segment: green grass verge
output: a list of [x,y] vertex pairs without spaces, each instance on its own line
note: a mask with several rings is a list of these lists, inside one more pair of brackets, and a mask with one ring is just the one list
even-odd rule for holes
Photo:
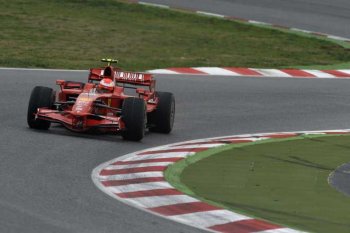
[[327,179],[330,173],[340,165],[350,161],[350,136],[328,136],[314,135],[287,139],[281,139],[234,145],[213,149],[195,155],[172,165],[165,171],[166,179],[175,187],[188,194],[215,205],[254,217],[268,220],[272,222],[311,232],[349,232],[350,226],[350,199],[329,186]]
[[111,0],[49,0],[44,2],[40,0],[0,0],[0,4],[4,10],[0,13],[0,25],[1,29],[0,40],[0,66],[11,67],[31,67],[54,68],[85,69],[96,65],[96,61],[103,57],[120,58],[122,68],[132,70],[142,70],[165,67],[218,66],[256,67],[276,68],[290,66],[329,65],[350,62],[350,50],[332,42],[320,39],[309,38],[277,30],[253,26],[242,23],[177,11],[124,3]]
[[[267,25],[262,24],[262,25],[257,24],[256,27],[260,27],[262,28],[278,30],[282,32],[296,35],[304,37],[309,38],[321,40],[336,44],[348,50],[350,49],[350,43],[348,42],[333,39],[321,36],[319,36],[300,31],[295,31],[287,29],[282,28],[274,27]],[[283,66],[280,68],[287,68],[308,69],[328,70],[337,69],[350,69],[350,61],[347,62],[332,64],[321,65],[317,64],[307,65],[294,65],[290,66],[290,65]],[[250,23],[245,23],[248,24]]]
[[307,69],[311,69],[324,70],[341,69],[350,69],[350,62],[345,62],[347,63],[342,63],[330,65],[320,65],[302,66],[298,66],[288,67],[286,68],[290,68]]

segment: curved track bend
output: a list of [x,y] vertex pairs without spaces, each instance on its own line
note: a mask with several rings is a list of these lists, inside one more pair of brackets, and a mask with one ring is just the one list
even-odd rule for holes
[[[0,146],[0,181],[2,185],[0,192],[0,232],[131,232],[202,232],[198,230],[149,215],[113,200],[97,189],[90,179],[91,171],[98,165],[113,158],[138,150],[164,144],[199,138],[246,133],[277,131],[313,130],[324,129],[349,128],[350,82],[346,80],[328,80],[265,78],[245,78],[178,76],[158,76],[158,89],[175,92],[177,103],[176,125],[171,135],[148,134],[141,143],[124,142],[121,138],[111,135],[95,135],[75,134],[56,126],[46,132],[40,132],[28,129],[26,122],[27,103],[31,90],[35,85],[54,86],[55,79],[78,80],[86,80],[86,72],[68,72],[0,70],[1,83]],[[204,10],[260,20],[329,33],[341,36],[350,36],[348,25],[350,2],[337,0],[332,2],[311,0],[290,2],[271,0],[261,6],[260,1],[219,1],[195,0],[190,3]],[[177,0],[172,2],[181,6],[187,1]]]

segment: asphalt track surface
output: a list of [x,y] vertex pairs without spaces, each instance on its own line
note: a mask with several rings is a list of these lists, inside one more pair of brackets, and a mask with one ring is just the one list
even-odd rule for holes
[[[173,76],[169,75],[157,76],[159,90],[174,92],[176,97],[177,109],[174,131],[169,135],[150,133],[139,143],[123,141],[120,137],[112,135],[92,135],[72,133],[60,127],[53,127],[48,131],[40,131],[30,130],[26,124],[26,114],[29,95],[34,86],[39,85],[53,87],[56,79],[85,81],[88,73],[78,72],[27,71],[0,70],[1,85],[0,144],[0,232],[138,232],[203,232],[196,229],[156,217],[120,203],[98,190],[91,181],[91,171],[100,164],[113,158],[138,150],[163,144],[199,138],[237,134],[274,131],[317,130],[326,129],[349,128],[350,110],[349,80],[325,80],[271,78],[242,78],[190,76]],[[309,12],[312,16],[331,18],[328,10],[332,9],[334,19],[328,26],[322,21],[318,21],[319,31],[344,36],[349,34],[348,28],[341,33],[336,33],[336,27],[346,27],[347,23],[342,23],[341,18],[334,15],[343,15],[345,22],[344,10],[349,9],[350,4],[345,1],[331,1],[332,7],[328,6],[325,1],[300,1],[306,8],[300,12],[298,8],[287,9],[291,16],[283,15],[292,26],[301,27],[305,24],[316,28],[303,28],[313,30],[318,30],[308,18]],[[208,5],[209,1],[201,1],[200,7],[209,7],[212,12],[219,11],[221,7],[228,11],[227,3],[231,6],[230,14],[253,19],[251,11],[257,11],[256,6],[263,5],[256,1],[234,1],[242,4],[252,10],[236,9],[233,2],[217,0],[215,5]],[[269,12],[266,8],[285,8],[285,1],[268,1],[260,10],[262,15],[260,20],[269,19]],[[295,20],[293,14],[302,14],[300,25]],[[319,6],[316,13],[312,4]],[[272,21],[277,15],[271,14]],[[200,1],[190,1],[193,4]]]
[[184,0],[143,0],[143,2],[163,4],[175,7],[197,10],[237,17],[290,27],[295,27],[301,29],[325,33],[350,38],[350,27],[348,27],[350,16],[350,4],[348,0],[266,0]]
[[[60,127],[53,127],[48,131],[37,131],[29,129],[26,124],[26,113],[28,100],[32,87],[36,85],[53,86],[56,79],[85,80],[87,73],[66,72],[0,71],[2,83],[0,87],[1,99],[1,151],[0,176],[2,187],[0,193],[1,217],[0,232],[198,232],[200,231],[147,214],[118,202],[104,194],[95,187],[90,178],[92,169],[103,162],[127,153],[146,148],[167,143],[206,137],[243,133],[292,130],[348,128],[350,97],[348,93],[350,82],[346,80],[326,80],[270,78],[247,78],[176,76],[158,77],[158,89],[174,92],[177,102],[176,124],[172,134],[164,135],[149,133],[141,143],[124,142],[120,137],[112,135],[89,135],[72,133]],[[16,86],[20,92],[14,91]]]
[[344,193],[345,195],[350,196],[350,187],[349,183],[350,179],[350,163],[348,163],[340,166],[332,173],[329,179],[329,184],[333,186],[334,188],[340,192]]

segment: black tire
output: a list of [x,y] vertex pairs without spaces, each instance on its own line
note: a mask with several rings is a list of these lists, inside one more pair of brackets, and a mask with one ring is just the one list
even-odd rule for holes
[[153,132],[156,132],[163,133],[167,134],[171,132],[173,127],[175,115],[175,99],[173,94],[168,92],[156,92],[156,96],[160,99],[159,100],[156,110],[148,114],[148,123],[150,126],[149,130]]
[[37,86],[32,90],[32,91],[29,102],[27,114],[27,122],[30,128],[47,130],[50,126],[51,122],[39,119],[35,119],[35,114],[37,113],[37,109],[45,107],[46,108],[52,108],[53,105],[55,100],[55,95],[53,89],[47,87]]
[[123,139],[128,140],[135,141],[139,141],[143,138],[145,133],[146,107],[145,101],[143,99],[131,97],[124,100],[122,108],[122,120],[124,121],[126,129],[122,131],[122,135]]

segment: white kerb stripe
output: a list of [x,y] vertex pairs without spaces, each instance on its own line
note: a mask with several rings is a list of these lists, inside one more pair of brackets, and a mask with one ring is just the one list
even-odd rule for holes
[[[166,158],[181,157],[185,157],[191,155],[192,155],[196,152],[191,152],[186,151],[182,152],[170,152],[154,153],[143,155],[136,155],[140,157],[140,159],[149,159],[154,158],[152,159],[161,158]],[[150,152],[152,151],[147,151]],[[155,150],[154,152],[156,152]]]
[[271,137],[269,136],[280,135],[290,135],[294,133],[286,133],[282,132],[280,133],[263,133],[257,136],[261,139],[268,139]]
[[217,67],[195,67],[197,68],[193,68],[193,69],[206,73],[210,75],[224,75],[233,76],[233,75],[237,76],[241,76],[241,75],[235,72],[221,68]]
[[198,14],[209,16],[222,18],[226,17],[224,15],[207,12],[201,11],[196,11],[197,15]]
[[346,41],[350,40],[350,39],[342,37],[331,35],[327,35],[328,38],[331,39],[342,41]]
[[173,163],[174,162],[157,162],[153,163],[143,163],[135,164],[117,165],[110,165],[103,169],[106,170],[116,170],[132,168],[150,167],[155,166],[167,166]]
[[165,8],[171,8],[169,6],[161,4],[151,3],[139,1],[138,3],[144,5],[156,7]]
[[320,134],[326,134],[322,131],[314,131],[310,132],[307,131],[303,132],[303,133],[307,135]]
[[127,158],[122,161],[132,161],[147,160],[151,159],[168,158],[182,158],[186,157],[188,153],[187,152],[185,153],[174,155],[169,153],[159,154],[153,154],[138,156]]
[[158,189],[163,189],[174,188],[167,182],[152,182],[148,183],[134,184],[118,186],[110,187],[105,187],[110,191],[116,193],[135,192],[140,191],[144,191]]
[[221,146],[228,145],[224,143],[218,143],[212,144],[214,143],[209,143],[207,144],[202,144],[188,145],[172,146],[172,148],[213,148]]
[[156,74],[178,74],[180,73],[171,70],[165,69],[155,69],[154,70],[150,70],[146,71],[149,73]]
[[227,140],[234,141],[238,141],[245,140],[253,142],[256,141],[265,139],[269,139],[267,138],[265,138],[261,136],[258,136],[254,137],[241,137],[243,138],[235,137],[226,137],[217,139],[217,140],[221,140],[223,141]]
[[349,130],[324,130],[322,131],[304,131],[303,133],[309,134],[313,134],[318,133],[325,134],[330,132],[345,133],[349,132]]
[[183,158],[187,156],[195,153],[196,152],[166,152],[164,153],[158,153],[143,155],[135,155],[135,157],[131,157],[124,160],[122,161],[134,161],[148,159],[165,158]]
[[342,70],[337,70],[339,71],[350,75],[350,69],[340,69]]
[[185,195],[168,195],[166,196],[158,196],[148,197],[128,198],[127,200],[140,207],[145,208],[150,208],[162,206],[177,204],[184,203],[197,202],[198,200],[189,196]]
[[290,28],[290,30],[298,32],[301,32],[309,34],[313,32],[310,31],[296,28]]
[[289,228],[277,228],[279,229],[274,229],[263,231],[255,232],[258,233],[307,233],[303,231],[294,230]]
[[142,173],[122,174],[117,175],[103,176],[98,176],[98,180],[101,181],[119,180],[125,180],[142,178],[157,177],[164,177],[163,172],[144,172]]
[[208,227],[221,224],[243,220],[250,219],[252,218],[238,214],[225,210],[211,210],[213,211],[209,211],[193,213],[180,215],[170,216],[169,218],[173,220],[188,224],[193,225],[204,227]]
[[304,71],[312,74],[316,76],[316,77],[325,78],[335,78],[335,76],[321,71],[319,70],[302,70]]
[[252,20],[248,20],[249,23],[259,25],[264,25],[269,26],[272,24],[263,22]]
[[280,70],[276,69],[251,69],[257,72],[262,74],[263,76],[272,77],[292,77],[292,76]]

